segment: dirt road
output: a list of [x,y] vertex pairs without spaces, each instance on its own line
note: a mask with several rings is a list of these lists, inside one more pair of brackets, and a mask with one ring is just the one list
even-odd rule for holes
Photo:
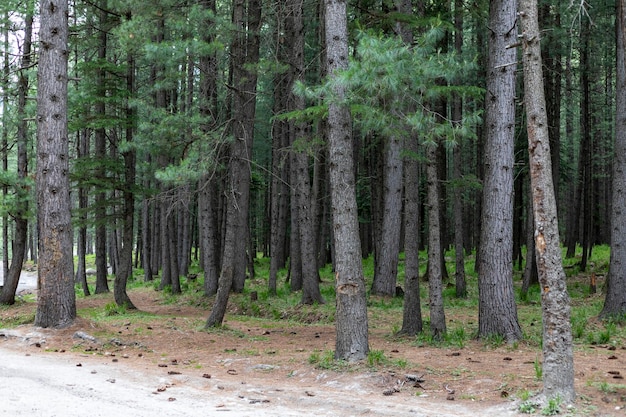
[[[18,294],[24,291],[29,291],[33,290],[37,288],[37,271],[22,271],[20,277],[18,284],[17,290],[17,294]],[[4,285],[4,279],[3,272],[2,268],[0,268],[0,286]],[[2,261],[0,258],[0,262]]]
[[27,334],[22,330],[0,330],[0,379],[0,396],[3,400],[0,416],[40,416],[44,417],[113,416],[152,417],[159,415],[176,416],[194,416],[198,415],[219,416],[375,416],[452,417],[516,415],[511,409],[475,410],[456,402],[432,403],[428,397],[390,397],[364,392],[358,380],[353,381],[353,385],[306,382],[304,386],[295,374],[291,380],[277,381],[270,386],[259,386],[252,380],[244,382],[235,378],[229,379],[195,375],[171,374],[129,366],[122,359],[65,352],[46,352],[43,347],[37,348],[39,337],[45,345],[45,337],[32,328]]

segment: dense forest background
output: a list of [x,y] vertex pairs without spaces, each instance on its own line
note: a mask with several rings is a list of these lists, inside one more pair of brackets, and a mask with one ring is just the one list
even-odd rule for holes
[[[189,275],[189,264],[197,262],[203,271],[206,295],[216,294],[224,263],[232,264],[232,291],[243,291],[246,277],[253,276],[255,256],[272,257],[268,288],[276,290],[278,270],[286,267],[292,291],[302,290],[303,303],[324,302],[316,287],[318,269],[334,260],[325,117],[333,89],[327,80],[323,8],[318,1],[255,1],[179,0],[139,1],[96,0],[70,2],[68,113],[75,248],[77,257],[76,280],[87,294],[85,254],[96,253],[96,293],[109,291],[106,273],[127,274],[134,267],[143,269],[145,280],[160,279],[160,287],[181,292],[180,279]],[[485,179],[486,131],[483,121],[489,36],[489,1],[407,2],[357,0],[348,2],[351,65],[340,80],[350,92],[344,102],[352,108],[359,228],[362,257],[374,256],[376,267],[371,293],[395,296],[398,255],[409,244],[427,245],[431,229],[436,226],[441,251],[455,249],[457,295],[463,296],[463,255],[477,250],[481,243],[483,184]],[[580,271],[585,271],[593,245],[609,243],[616,87],[615,3],[577,4],[560,1],[539,3],[544,83],[560,230],[568,257],[580,256]],[[3,168],[1,172],[4,277],[9,276],[10,260],[22,264],[21,252],[37,260],[34,188],[37,56],[38,6],[35,1],[6,0],[0,5],[2,50],[1,145]],[[522,79],[519,75],[515,111],[514,185],[511,238],[515,268],[527,267],[527,282],[536,281],[536,264],[524,261],[526,248],[534,248]],[[433,177],[439,189],[436,207],[426,196]],[[521,61],[506,64],[521,68]],[[3,293],[4,303],[13,297]]]

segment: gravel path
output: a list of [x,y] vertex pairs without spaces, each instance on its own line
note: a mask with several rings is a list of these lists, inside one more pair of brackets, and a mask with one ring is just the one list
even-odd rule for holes
[[[29,291],[33,290],[37,288],[37,271],[30,272],[32,271],[22,271],[20,277],[16,293],[18,294],[23,291]],[[0,267],[0,286],[4,285],[4,277],[3,268]]]
[[0,396],[3,400],[0,416],[77,417],[96,417],[125,416],[140,417],[169,416],[235,416],[239,417],[292,416],[396,416],[429,417],[511,416],[516,414],[510,409],[470,409],[457,402],[434,403],[427,397],[363,396],[359,391],[359,382],[354,380],[355,388],[351,396],[345,386],[317,385],[310,391],[303,390],[295,376],[292,381],[274,382],[272,386],[259,386],[258,382],[229,379],[192,377],[176,373],[166,375],[156,367],[137,368],[107,356],[45,351],[45,335],[32,328],[26,333],[23,328],[18,330],[0,330],[0,380]]

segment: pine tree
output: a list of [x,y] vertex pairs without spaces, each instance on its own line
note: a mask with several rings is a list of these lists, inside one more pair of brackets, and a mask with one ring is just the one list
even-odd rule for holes
[[67,1],[58,1],[43,0],[40,4],[40,33],[41,48],[39,56],[37,110],[38,127],[37,132],[37,199],[39,234],[38,298],[35,325],[42,327],[64,327],[70,325],[76,317],[76,305],[74,287],[70,190],[69,177],[69,150],[67,130],[67,90],[68,6]]
[[616,72],[617,76],[616,93],[615,142],[613,168],[613,179],[611,223],[612,228],[611,239],[611,248],[609,274],[607,278],[605,302],[599,317],[608,319],[613,318],[621,319],[626,316],[626,240],[626,235],[624,231],[626,227],[626,173],[626,4],[625,0],[618,0],[617,5],[617,11],[616,22],[617,26],[616,35],[617,52],[616,59]]
[[546,104],[544,93],[540,47],[540,35],[536,0],[520,0],[520,18],[524,75],[524,104],[527,116],[527,129],[535,234],[535,249],[541,292],[543,329],[543,396],[546,402],[556,397],[567,404],[575,401],[574,380],[574,370],[570,313],[570,302],[566,284],[566,278],[562,263],[557,213],[551,168],[551,159]]
[[515,118],[515,70],[516,54],[515,49],[510,47],[516,40],[516,2],[505,0],[490,1],[490,35],[487,74],[485,130],[486,129],[482,210],[482,226],[478,259],[479,265],[479,337],[486,338],[495,335],[500,335],[510,342],[518,340],[523,336],[518,320],[513,288],[513,185]]
[[18,116],[17,135],[17,168],[18,172],[16,184],[16,192],[15,211],[11,214],[15,221],[15,234],[13,239],[11,265],[5,277],[0,299],[0,304],[13,304],[27,248],[28,232],[29,200],[29,183],[28,156],[27,152],[29,135],[26,113],[26,101],[29,91],[30,83],[28,71],[31,64],[31,55],[33,20],[34,6],[29,6],[25,20],[23,47],[18,82],[18,95],[17,112]]
[[[365,280],[362,267],[357,212],[351,120],[349,108],[339,103],[330,103],[328,110],[328,127],[329,157],[333,235],[336,251],[335,263],[336,279],[336,335],[335,358],[351,361],[361,360],[367,357],[369,351],[367,310],[365,288]],[[339,0],[325,0],[325,35],[327,50],[328,73],[331,78],[339,77],[338,71],[345,70],[348,66],[348,39],[346,2]],[[342,99],[345,94],[345,87],[338,83],[334,87],[333,93]]]

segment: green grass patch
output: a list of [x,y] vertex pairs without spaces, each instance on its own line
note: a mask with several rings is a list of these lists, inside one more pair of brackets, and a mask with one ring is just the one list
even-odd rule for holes
[[[2,315],[4,316],[0,322],[0,327],[11,328],[23,325],[29,324],[33,324],[35,320],[35,313],[27,312],[16,312],[12,314]],[[11,306],[2,306],[0,311],[5,311],[10,310]]]

